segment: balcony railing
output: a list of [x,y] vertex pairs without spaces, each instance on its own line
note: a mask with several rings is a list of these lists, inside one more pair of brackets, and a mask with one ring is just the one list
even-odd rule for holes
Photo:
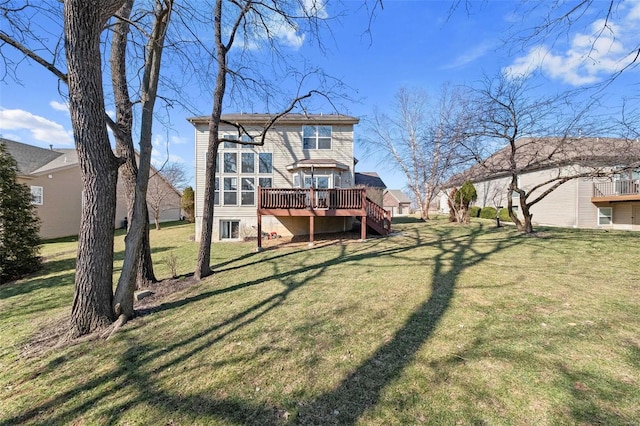
[[640,195],[640,180],[617,180],[617,181],[594,183],[593,197],[598,197],[623,196],[630,195]]
[[308,188],[304,189],[296,188],[259,188],[259,192],[258,205],[260,209],[345,209],[357,210],[365,208],[366,190],[362,188],[338,189],[318,189]]

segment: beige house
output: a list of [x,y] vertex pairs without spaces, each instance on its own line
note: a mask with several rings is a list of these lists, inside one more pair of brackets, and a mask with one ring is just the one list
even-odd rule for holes
[[[552,138],[523,138],[517,142],[526,146],[516,158],[519,174],[519,187],[529,192],[533,189],[529,201],[549,188],[551,184],[535,187],[556,178],[597,172],[607,177],[586,176],[568,180],[531,207],[533,224],[567,227],[633,230],[640,230],[640,142],[619,139],[583,137],[570,141],[570,145],[558,156],[550,156],[549,151],[555,146]],[[451,179],[451,183],[458,185],[468,179],[474,183],[478,196],[475,206],[506,207],[508,186],[511,179],[506,169],[499,166],[507,161],[508,153],[504,148],[485,160],[485,166],[476,165]],[[440,193],[440,212],[448,212],[447,194]],[[519,212],[518,194],[513,192],[514,211]],[[616,173],[630,166],[638,168]]]
[[[75,149],[46,149],[5,139],[0,139],[0,143],[5,145],[9,154],[15,159],[18,165],[18,181],[30,187],[33,201],[37,208],[37,213],[41,221],[40,235],[45,239],[77,235],[79,230],[82,203],[81,199],[82,185],[79,164]],[[161,221],[180,220],[180,193],[169,185],[167,192],[166,206],[161,216]],[[126,203],[119,183],[115,224],[116,228],[122,227],[126,212]],[[151,179],[162,179],[158,174]],[[152,222],[154,217],[149,217]]]
[[[280,119],[266,134],[264,146],[251,146],[225,141],[220,147],[217,160],[215,182],[216,188],[213,231],[213,240],[241,240],[248,237],[257,237],[259,242],[263,236],[278,235],[282,236],[309,235],[312,241],[314,233],[351,231],[356,217],[364,223],[363,230],[368,226],[380,233],[387,232],[384,227],[385,211],[366,196],[366,190],[356,186],[353,155],[354,125],[360,121],[353,117],[335,114],[323,115],[288,114]],[[205,172],[209,116],[189,118],[195,129],[195,159],[196,169],[195,200],[196,238],[200,237],[203,209]],[[235,123],[247,132],[241,138],[247,141],[260,133],[272,116],[265,114],[224,114],[218,136],[232,140],[238,133],[238,128],[227,123]]]
[[404,216],[411,214],[411,201],[407,195],[400,190],[384,190],[384,208],[391,211],[393,217]]

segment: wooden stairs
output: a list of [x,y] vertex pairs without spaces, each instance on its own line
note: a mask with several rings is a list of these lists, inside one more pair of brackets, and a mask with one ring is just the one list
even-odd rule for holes
[[380,235],[388,235],[391,231],[391,216],[390,212],[386,210],[370,199],[367,196],[365,206],[367,215],[366,218],[366,227]]

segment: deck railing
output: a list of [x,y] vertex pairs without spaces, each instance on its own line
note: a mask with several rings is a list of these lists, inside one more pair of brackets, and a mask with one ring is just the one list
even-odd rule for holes
[[368,220],[372,220],[375,224],[384,230],[384,233],[388,233],[391,232],[391,216],[390,212],[381,207],[367,197],[366,211]]
[[640,180],[619,180],[617,181],[594,183],[593,194],[594,197],[600,197],[621,195],[631,195],[640,194]]
[[362,188],[337,189],[289,188],[264,188],[260,187],[258,203],[260,209],[363,209],[365,205],[366,194],[366,190]]

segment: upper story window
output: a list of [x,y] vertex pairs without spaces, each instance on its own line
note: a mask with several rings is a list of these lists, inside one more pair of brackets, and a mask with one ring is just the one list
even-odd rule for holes
[[303,149],[307,150],[316,149],[331,149],[332,130],[332,126],[303,126]]
[[255,171],[255,156],[253,152],[242,152],[241,155],[241,173],[246,174],[253,174]]
[[237,173],[237,153],[231,152],[225,152],[224,154],[224,158],[223,162],[224,166],[224,173]]
[[258,172],[261,174],[265,174],[272,173],[273,171],[273,158],[272,153],[259,153],[259,163]]
[[32,199],[31,203],[35,205],[43,205],[43,187],[39,186],[32,186],[30,187],[31,195],[31,199]]
[[[244,145],[233,142],[227,141],[223,143],[222,147],[225,149],[237,149],[242,147],[245,148],[251,148],[251,145]],[[222,136],[223,139],[227,139],[238,140],[238,139],[237,135],[232,135],[226,134]],[[241,136],[240,140],[243,142],[251,142],[251,138],[247,135],[246,134]]]

